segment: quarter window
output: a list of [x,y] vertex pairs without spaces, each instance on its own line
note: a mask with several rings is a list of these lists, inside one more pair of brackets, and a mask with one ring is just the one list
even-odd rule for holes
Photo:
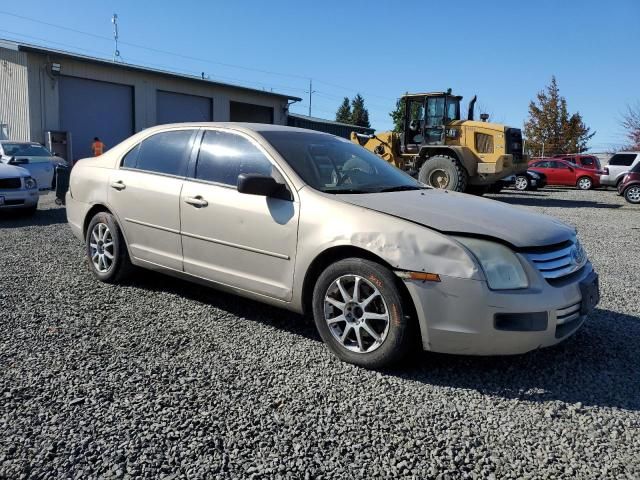
[[636,158],[636,154],[616,154],[609,160],[609,165],[616,166],[630,166]]
[[131,150],[123,159],[122,165],[129,168],[136,168],[142,170],[170,175],[181,176],[185,176],[188,159],[190,140],[193,134],[193,130],[175,130],[156,134],[142,141],[140,145]]
[[245,138],[239,135],[227,132],[208,130],[204,135],[199,153],[196,167],[195,178],[202,180],[233,186],[237,185],[238,175],[243,174],[255,173],[268,176],[272,174],[272,164],[264,154],[253,144]]

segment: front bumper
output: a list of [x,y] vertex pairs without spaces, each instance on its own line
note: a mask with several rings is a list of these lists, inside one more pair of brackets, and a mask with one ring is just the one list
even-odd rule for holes
[[13,190],[0,190],[0,210],[9,210],[25,208],[30,208],[38,205],[39,195],[38,190],[11,189]]
[[[554,345],[566,339],[581,327],[587,317],[581,309],[582,301],[581,284],[594,274],[591,264],[587,263],[580,271],[571,276],[571,280],[559,286],[552,286],[538,274],[528,289],[504,291],[490,290],[485,281],[440,276],[442,282],[405,281],[416,308],[420,324],[423,348],[430,351],[453,354],[480,355],[501,355],[520,354],[533,350]],[[528,273],[530,280],[535,272],[531,266]]]

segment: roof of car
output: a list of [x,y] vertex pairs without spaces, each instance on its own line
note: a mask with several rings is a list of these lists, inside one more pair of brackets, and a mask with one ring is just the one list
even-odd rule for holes
[[328,133],[301,128],[282,125],[257,123],[235,122],[186,122],[182,123],[164,124],[151,127],[145,130],[156,130],[160,131],[165,129],[169,129],[179,127],[189,127],[193,128],[212,127],[219,127],[232,128],[242,130],[258,132],[271,131],[281,131],[305,133],[311,133],[321,135],[330,135]]

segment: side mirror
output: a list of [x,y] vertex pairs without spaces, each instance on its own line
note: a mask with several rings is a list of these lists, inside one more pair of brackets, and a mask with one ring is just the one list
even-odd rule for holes
[[569,171],[574,172],[574,168],[570,166],[568,167],[569,169]]
[[239,174],[237,184],[237,189],[240,193],[270,197],[291,201],[292,199],[291,194],[285,185],[277,182],[273,177],[260,174]]
[[13,165],[24,165],[29,163],[29,160],[25,158],[22,158],[18,159],[14,157],[11,157],[8,162],[8,164]]

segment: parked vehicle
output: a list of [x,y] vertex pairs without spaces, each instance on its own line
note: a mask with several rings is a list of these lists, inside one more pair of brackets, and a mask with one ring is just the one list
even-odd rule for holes
[[513,188],[520,191],[531,190],[537,190],[538,188],[542,188],[547,185],[546,175],[540,172],[528,170],[524,174],[514,175],[503,178],[490,187],[489,191],[492,193],[499,193],[504,188]]
[[528,170],[530,170],[542,173],[546,176],[548,185],[555,185],[574,186],[582,190],[587,190],[600,186],[600,178],[601,172],[591,169],[586,169],[564,160],[552,159],[541,160],[531,163]]
[[54,170],[57,165],[68,165],[65,160],[52,154],[50,151],[40,144],[33,142],[22,142],[2,140],[0,143],[0,161],[8,164],[19,165],[28,170],[38,183],[40,189],[43,190],[54,188]]
[[601,176],[601,184],[607,186],[617,186],[627,172],[640,162],[640,152],[622,152],[613,155],[609,161],[608,165],[604,168],[604,172]]
[[0,211],[9,210],[22,210],[28,214],[32,214],[36,211],[39,198],[39,194],[36,181],[26,169],[17,166],[0,163]]
[[597,157],[593,155],[583,154],[560,154],[553,157],[555,159],[559,159],[567,161],[576,164],[576,165],[585,169],[589,169],[599,171],[603,170],[602,169],[600,161]]
[[618,183],[618,194],[624,196],[627,202],[634,204],[640,204],[640,161],[634,165],[630,171],[626,173],[622,180]]
[[313,315],[322,339],[340,359],[368,367],[380,367],[401,360],[419,337],[425,349],[441,352],[484,355],[520,353],[559,343],[576,331],[599,300],[598,277],[571,227],[556,220],[499,202],[445,190],[429,188],[362,147],[341,138],[319,132],[267,124],[197,123],[156,126],[139,133],[100,156],[77,162],[72,171],[66,201],[69,224],[75,235],[85,243],[89,267],[96,279],[113,283],[122,280],[134,265],[204,283],[270,304]]

